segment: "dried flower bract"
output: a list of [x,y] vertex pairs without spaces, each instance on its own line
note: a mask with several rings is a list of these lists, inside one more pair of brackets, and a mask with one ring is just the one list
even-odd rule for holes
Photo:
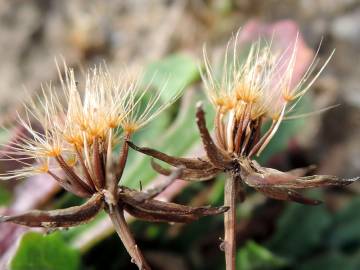
[[[128,154],[128,145],[123,141],[130,139],[132,135],[144,126],[175,101],[177,95],[165,101],[160,100],[163,90],[155,91],[148,86],[143,86],[140,79],[132,79],[126,75],[115,79],[105,67],[94,67],[86,76],[84,86],[76,81],[74,71],[65,65],[64,76],[59,70],[62,93],[50,86],[42,89],[42,94],[27,104],[25,117],[19,117],[19,123],[28,133],[18,140],[6,146],[2,153],[10,159],[20,162],[24,167],[1,175],[2,180],[24,178],[37,174],[49,174],[66,190],[80,197],[88,199],[83,205],[60,210],[46,211],[36,210],[13,216],[0,216],[0,222],[11,222],[33,227],[57,228],[62,227],[69,227],[85,223],[94,218],[99,211],[103,209],[108,213],[113,222],[115,228],[131,257],[140,269],[151,269],[136,244],[123,216],[125,210],[132,215],[145,220],[171,222],[189,222],[204,216],[222,213],[228,208],[192,207],[159,201],[154,198],[181,175],[182,168],[175,170],[168,179],[160,186],[147,192],[138,191],[118,185],[125,167]],[[119,158],[112,150],[123,140]]]
[[[241,60],[238,45],[238,33],[229,42],[223,57],[224,61],[222,70],[219,77],[215,66],[211,65],[205,49],[204,54],[205,70],[202,74],[206,92],[215,110],[214,127],[215,140],[213,140],[206,126],[205,117],[201,104],[197,105],[196,119],[206,156],[197,158],[179,158],[170,156],[153,149],[138,147],[132,143],[128,143],[131,147],[143,153],[165,162],[175,167],[183,166],[182,178],[189,180],[203,180],[210,179],[223,171],[229,175],[225,185],[224,204],[231,209],[225,213],[225,230],[224,245],[227,269],[235,269],[235,250],[236,213],[235,209],[239,194],[244,198],[241,185],[246,184],[273,199],[294,201],[305,204],[319,205],[320,201],[306,198],[295,190],[317,187],[347,185],[359,179],[340,179],[334,176],[320,175],[305,177],[308,172],[307,168],[300,169],[288,172],[281,172],[274,169],[262,167],[252,158],[261,153],[275,135],[281,123],[288,114],[293,111],[296,105],[307,92],[330,60],[331,55],[315,74],[317,61],[316,55],[301,79],[294,78],[294,68],[296,63],[298,37],[285,51],[276,52],[272,46],[260,40],[251,45],[246,60]],[[161,174],[168,175],[171,172],[153,161],[153,168]],[[262,132],[263,124],[268,121],[272,122],[267,130]]]

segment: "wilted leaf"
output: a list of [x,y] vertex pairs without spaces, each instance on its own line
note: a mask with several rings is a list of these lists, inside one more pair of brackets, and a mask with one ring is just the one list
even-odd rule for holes
[[66,245],[59,233],[55,233],[50,235],[44,235],[33,232],[29,232],[22,237],[19,247],[15,255],[12,259],[10,265],[10,270],[75,270],[80,269],[80,257],[78,252]]

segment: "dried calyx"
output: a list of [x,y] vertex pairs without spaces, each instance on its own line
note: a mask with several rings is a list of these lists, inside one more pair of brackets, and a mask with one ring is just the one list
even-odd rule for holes
[[[151,148],[143,147],[139,147],[128,140],[129,146],[135,150],[167,163],[175,167],[183,167],[181,179],[191,181],[202,181],[211,179],[220,173],[225,172],[238,181],[256,189],[271,198],[282,200],[287,200],[294,201],[305,204],[319,204],[320,201],[306,198],[296,191],[298,189],[304,189],[328,186],[342,186],[350,184],[360,179],[359,177],[348,179],[342,179],[335,176],[327,175],[323,175],[303,176],[314,170],[313,166],[306,168],[295,169],[287,172],[282,172],[275,169],[263,167],[253,160],[246,156],[232,156],[226,152],[216,143],[212,139],[206,126],[204,112],[201,106],[198,106],[196,115],[198,127],[206,154],[206,156],[195,158],[180,158],[171,156]],[[152,160],[152,167],[161,174],[166,175],[170,175],[171,171]]]
[[[38,174],[50,174],[64,189],[80,197],[88,200],[82,205],[65,209],[49,211],[36,210],[13,216],[0,216],[0,222],[11,222],[32,227],[58,228],[76,226],[90,221],[103,209],[107,212],[112,220],[116,230],[130,255],[140,269],[150,269],[133,238],[124,217],[124,210],[136,217],[151,221],[176,222],[190,222],[203,216],[219,214],[227,210],[227,207],[193,207],[159,201],[154,198],[179,177],[183,169],[181,167],[173,172],[166,181],[156,188],[148,191],[138,191],[118,185],[126,164],[128,153],[128,146],[124,141],[130,139],[133,134],[145,125],[176,100],[175,96],[161,104],[160,99],[161,91],[157,92],[152,91],[149,86],[141,86],[138,79],[119,78],[115,79],[106,68],[95,68],[88,73],[83,90],[76,82],[74,72],[65,66],[65,75],[60,77],[63,92],[61,96],[51,87],[42,90],[42,95],[30,101],[26,106],[26,116],[19,119],[19,123],[26,129],[27,135],[7,145],[2,155],[19,162],[23,167],[1,175],[2,180],[24,178]],[[123,140],[120,156],[114,154],[114,148]]]
[[[206,156],[197,158],[180,158],[171,156],[153,149],[139,147],[130,142],[129,146],[138,151],[176,167],[184,166],[181,179],[193,181],[201,181],[210,179],[223,172],[228,174],[225,184],[224,193],[224,205],[230,207],[228,211],[224,213],[224,226],[225,234],[222,246],[225,252],[226,270],[236,270],[236,205],[238,200],[244,200],[243,184],[247,184],[271,198],[290,201],[312,205],[318,205],[320,201],[305,197],[296,190],[317,187],[349,185],[360,178],[348,179],[340,179],[334,176],[323,175],[305,176],[308,172],[307,168],[298,169],[288,172],[281,172],[274,169],[262,167],[253,159],[254,155],[259,155],[275,135],[281,123],[306,93],[332,57],[330,56],[316,74],[309,80],[316,66],[316,55],[301,79],[296,82],[294,74],[297,52],[297,38],[288,49],[280,53],[274,53],[270,45],[264,44],[259,41],[252,45],[247,58],[241,62],[238,53],[237,45],[238,33],[229,43],[225,52],[223,69],[219,80],[209,62],[205,49],[204,53],[205,71],[202,75],[206,92],[215,110],[214,126],[215,140],[213,140],[206,126],[205,117],[201,104],[197,105],[196,120]],[[152,163],[154,169],[161,174],[168,175],[172,172],[154,161]],[[263,123],[270,120],[271,122],[266,132],[261,134]]]
[[[197,158],[179,158],[170,156],[153,149],[139,147],[128,141],[128,145],[136,150],[165,162],[175,167],[183,166],[182,179],[199,181],[210,179],[222,172],[227,172],[234,178],[262,192],[269,197],[281,200],[290,200],[308,204],[318,204],[319,200],[309,200],[294,190],[317,187],[349,184],[359,179],[339,179],[333,176],[319,176],[303,177],[309,170],[303,169],[287,172],[281,172],[274,169],[261,167],[257,162],[252,159],[255,155],[259,155],[275,135],[282,121],[295,107],[302,97],[310,88],[330,60],[331,55],[319,69],[317,73],[313,74],[317,62],[316,55],[301,79],[297,81],[294,77],[294,71],[297,53],[297,37],[291,45],[283,52],[274,52],[270,45],[257,41],[250,48],[247,58],[241,62],[237,45],[238,33],[229,43],[225,51],[224,62],[220,78],[216,77],[215,68],[211,66],[205,49],[204,54],[205,70],[202,75],[207,95],[215,110],[214,131],[215,141],[211,137],[206,125],[204,112],[200,103],[197,105],[196,120],[206,154],[206,156]],[[153,168],[160,173],[166,175],[171,174],[169,170],[152,161]],[[271,122],[267,130],[262,132],[264,123]]]

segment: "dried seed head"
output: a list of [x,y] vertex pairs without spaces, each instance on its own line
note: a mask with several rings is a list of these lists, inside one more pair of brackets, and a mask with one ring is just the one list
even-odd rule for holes
[[[224,63],[219,77],[211,65],[205,49],[204,54],[205,71],[202,75],[206,92],[216,111],[216,135],[219,146],[228,152],[237,155],[259,154],[276,132],[285,115],[292,111],[301,98],[310,88],[330,60],[332,54],[314,75],[314,70],[317,66],[317,53],[301,79],[295,78],[294,72],[298,54],[298,37],[283,51],[276,51],[272,45],[259,40],[252,44],[245,60],[241,59],[238,40],[239,32],[229,41],[224,56]],[[266,135],[261,140],[259,134],[261,125],[266,119],[274,122]]]
[[113,77],[106,67],[99,66],[92,69],[88,72],[83,84],[77,83],[73,69],[69,68],[64,63],[64,73],[59,72],[62,92],[50,86],[44,87],[40,95],[30,100],[25,105],[26,110],[25,117],[19,117],[19,124],[24,127],[26,134],[6,147],[1,153],[8,158],[22,163],[25,167],[1,175],[1,179],[21,178],[36,174],[49,172],[60,169],[69,177],[81,182],[90,189],[102,187],[105,176],[105,168],[111,167],[105,164],[112,162],[112,150],[122,131],[129,135],[145,125],[155,117],[175,100],[175,97],[165,102],[159,100],[165,88],[157,92],[151,90],[149,85],[142,89],[139,78],[130,78],[125,70],[120,77]]

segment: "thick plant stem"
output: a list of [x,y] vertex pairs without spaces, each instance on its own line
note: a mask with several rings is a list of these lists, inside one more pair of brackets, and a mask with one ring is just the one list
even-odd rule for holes
[[124,215],[123,209],[119,207],[115,207],[113,211],[108,213],[119,236],[127,251],[131,257],[133,262],[137,265],[140,270],[151,270],[151,269],[138,247],[126,222]]
[[236,270],[236,204],[237,190],[236,177],[228,177],[226,180],[224,192],[224,205],[231,208],[224,214],[224,228],[225,232],[224,241],[223,245],[225,254],[226,270]]

